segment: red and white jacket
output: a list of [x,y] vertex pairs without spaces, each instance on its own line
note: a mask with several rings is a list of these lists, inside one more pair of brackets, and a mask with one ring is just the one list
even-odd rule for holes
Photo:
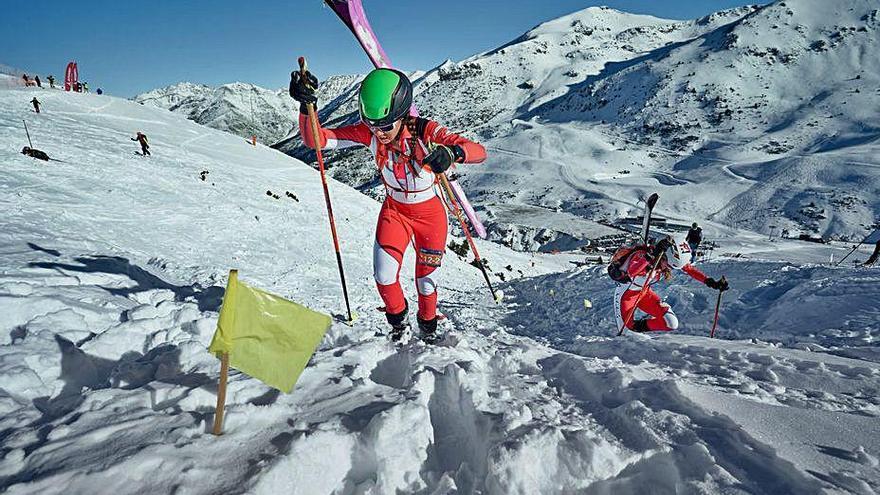
[[[428,166],[423,167],[409,161],[404,156],[412,157],[420,163],[427,154],[425,143],[435,143],[449,146],[457,144],[465,153],[464,163],[479,163],[485,160],[486,152],[484,147],[449,131],[444,127],[433,121],[419,118],[421,125],[416,126],[420,135],[414,141],[407,125],[403,125],[396,139],[387,145],[381,144],[367,125],[361,122],[356,124],[332,129],[319,128],[321,149],[340,149],[359,145],[369,147],[375,158],[388,196],[399,202],[409,204],[422,203],[439,195],[436,185],[436,176]],[[307,115],[300,114],[299,123],[304,144],[315,149],[315,141]],[[413,141],[416,145],[416,149],[410,149]]]
[[[672,268],[665,260],[661,261],[650,280],[646,280],[653,265],[653,260],[649,259],[647,251],[639,250],[632,254],[624,264],[622,268],[628,275],[632,282],[629,290],[640,290],[647,283],[649,286],[661,280]],[[707,276],[693,265],[688,263],[680,269],[698,282],[705,283]]]

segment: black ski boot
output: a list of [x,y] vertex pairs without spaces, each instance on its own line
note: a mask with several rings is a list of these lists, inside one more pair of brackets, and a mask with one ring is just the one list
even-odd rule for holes
[[418,316],[417,319],[421,337],[423,341],[429,344],[435,344],[441,339],[437,332],[438,319],[436,316],[430,320],[424,320]]
[[648,327],[648,319],[640,319],[635,321],[633,327],[632,331],[639,333],[643,333],[652,331]]
[[407,320],[408,312],[408,305],[406,305],[402,312],[396,314],[386,313],[386,318],[388,322],[392,327],[390,338],[392,342],[403,343],[408,342],[411,336],[410,326]]

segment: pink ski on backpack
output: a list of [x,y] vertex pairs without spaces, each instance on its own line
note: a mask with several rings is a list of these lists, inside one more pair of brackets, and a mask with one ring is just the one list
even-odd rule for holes
[[359,42],[376,68],[390,68],[390,62],[386,54],[382,48],[370,26],[365,14],[360,0],[325,0],[325,2],[340,18],[352,32]]

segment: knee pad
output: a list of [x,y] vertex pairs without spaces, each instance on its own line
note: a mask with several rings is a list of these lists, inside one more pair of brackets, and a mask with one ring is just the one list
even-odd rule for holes
[[396,283],[398,279],[398,275],[400,268],[400,263],[390,254],[386,251],[377,243],[374,243],[373,256],[374,278],[377,284],[382,285],[390,285]]
[[670,309],[664,314],[663,318],[665,322],[667,327],[671,330],[676,330],[679,325],[679,321],[676,315]]
[[418,293],[423,296],[430,296],[436,292],[436,284],[430,274],[420,277],[416,279],[416,284]]

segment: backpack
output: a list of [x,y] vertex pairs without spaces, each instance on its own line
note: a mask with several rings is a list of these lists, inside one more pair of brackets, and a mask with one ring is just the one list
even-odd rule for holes
[[640,238],[631,238],[615,251],[607,268],[607,272],[611,279],[619,283],[628,283],[632,281],[624,269],[624,265],[628,262],[632,254],[640,250],[645,250],[646,247]]

